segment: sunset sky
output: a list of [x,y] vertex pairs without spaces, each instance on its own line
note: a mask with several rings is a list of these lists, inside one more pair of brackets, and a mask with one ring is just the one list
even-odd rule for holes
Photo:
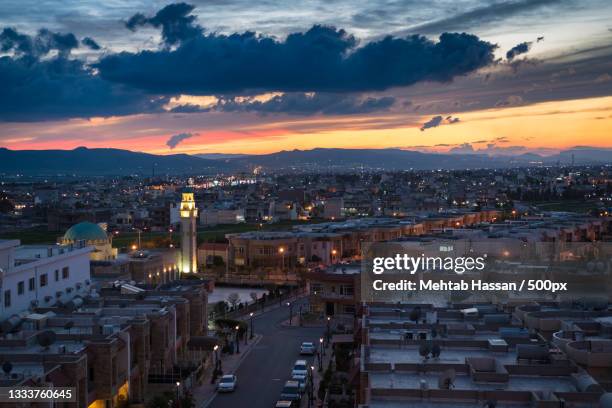
[[420,1],[412,0],[375,0],[360,3],[348,0],[276,1],[238,0],[177,3],[135,0],[115,1],[63,1],[5,0],[0,7],[0,146],[12,149],[71,149],[79,146],[120,148],[161,154],[184,153],[260,153],[320,147],[388,148],[465,153],[513,154],[529,152],[549,154],[575,146],[612,147],[612,2],[605,0]]

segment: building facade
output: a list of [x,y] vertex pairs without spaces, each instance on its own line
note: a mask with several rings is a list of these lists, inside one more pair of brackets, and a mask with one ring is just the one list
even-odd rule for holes
[[181,273],[193,273],[197,272],[197,226],[198,210],[196,206],[193,192],[183,192],[180,210],[181,228],[181,252],[182,256],[181,265]]
[[85,245],[81,242],[73,245],[62,246],[54,245],[43,245],[21,246],[19,240],[5,240],[0,242],[0,262],[1,278],[0,283],[2,298],[0,305],[0,321],[6,321],[23,312],[36,307],[50,307],[60,302],[65,303],[89,291],[90,279],[89,259],[92,248]]

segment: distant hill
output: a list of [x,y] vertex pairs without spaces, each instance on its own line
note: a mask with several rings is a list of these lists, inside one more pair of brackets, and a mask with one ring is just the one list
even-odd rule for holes
[[578,148],[564,151],[557,155],[546,156],[530,153],[518,155],[505,155],[493,156],[485,154],[457,154],[427,153],[397,149],[335,149],[317,148],[310,150],[302,150],[282,151],[270,154],[249,156],[227,160],[228,162],[248,167],[260,166],[270,170],[333,170],[361,168],[391,170],[419,169],[423,170],[436,169],[500,168],[526,166],[541,164],[571,164],[573,154],[575,164],[612,163],[612,149]]
[[[516,160],[513,164],[510,157],[502,158],[492,158],[486,155],[478,154],[442,154],[426,153],[396,149],[318,149],[285,151],[264,155],[257,155],[229,160],[233,163],[240,163],[246,166],[260,166],[270,169],[291,169],[295,168],[329,170],[344,168],[357,168],[362,167],[370,169],[399,170],[412,169],[458,169],[492,167],[504,167],[516,164]],[[528,164],[528,160],[524,160],[524,164]]]
[[563,163],[571,163],[572,161],[576,164],[605,163],[612,163],[612,149],[608,149],[588,147],[574,147],[574,148],[563,151],[557,155],[548,157],[548,159],[557,160]]
[[0,148],[0,173],[10,174],[41,175],[73,174],[80,175],[126,175],[131,174],[150,175],[154,172],[158,174],[188,174],[199,173],[206,174],[215,173],[229,168],[229,165],[219,161],[200,158],[184,154],[168,155],[156,155],[117,149],[92,149],[80,147],[73,150],[11,150],[4,148]]
[[220,160],[231,159],[238,158],[247,157],[250,155],[244,154],[236,154],[216,153],[205,153],[201,154],[196,154],[193,156],[205,159]]
[[213,174],[223,172],[242,171],[261,166],[268,171],[344,171],[357,169],[404,170],[491,168],[517,167],[542,164],[549,165],[574,163],[578,165],[612,163],[612,149],[581,147],[573,148],[551,156],[542,156],[531,153],[517,155],[491,156],[484,154],[443,154],[393,149],[352,149],[320,148],[305,150],[282,151],[263,155],[241,155],[207,154],[194,156],[182,154],[170,155],[156,155],[117,149],[90,149],[81,147],[73,150],[26,150],[16,151],[0,148],[0,173],[10,174],[41,175],[73,174],[80,175],[121,175],[134,174],[145,175],[158,174]]

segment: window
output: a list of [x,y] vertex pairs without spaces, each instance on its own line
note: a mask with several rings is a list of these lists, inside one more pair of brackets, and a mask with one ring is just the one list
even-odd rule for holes
[[55,280],[56,282],[59,281],[59,270],[55,270],[54,273]]
[[48,279],[47,274],[43,274],[41,275],[40,276],[40,281],[39,285],[41,288],[47,286],[48,282]]
[[17,287],[17,291],[18,295],[23,295],[25,291],[25,285],[24,281],[19,281]]
[[62,270],[62,279],[68,279],[69,277],[69,267],[64,267]]
[[355,314],[355,307],[352,305],[344,305],[343,307],[344,313],[349,314]]
[[34,291],[36,289],[36,285],[35,278],[33,277],[29,279],[29,291]]
[[11,291],[9,290],[5,290],[4,295],[4,307],[7,308],[11,306]]
[[322,291],[322,285],[319,283],[311,283],[310,285],[311,293],[319,293],[319,295]]

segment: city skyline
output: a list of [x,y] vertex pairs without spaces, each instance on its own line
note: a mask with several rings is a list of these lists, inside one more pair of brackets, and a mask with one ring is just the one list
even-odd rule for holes
[[42,6],[48,13],[10,1],[0,6],[0,78],[8,85],[0,100],[0,146],[12,149],[61,149],[111,147],[159,154],[236,153],[260,154],[293,149],[332,148],[397,148],[420,151],[501,154],[539,153],[546,155],[576,146],[612,147],[608,132],[612,124],[612,55],[610,21],[612,6],[606,2],[541,1],[465,2],[461,7],[442,1],[424,3],[379,1],[363,6],[342,1],[312,5],[276,7],[265,2],[243,4],[238,0],[222,4],[154,2],[146,5],[133,1],[107,8],[87,2],[74,6],[52,1]]

